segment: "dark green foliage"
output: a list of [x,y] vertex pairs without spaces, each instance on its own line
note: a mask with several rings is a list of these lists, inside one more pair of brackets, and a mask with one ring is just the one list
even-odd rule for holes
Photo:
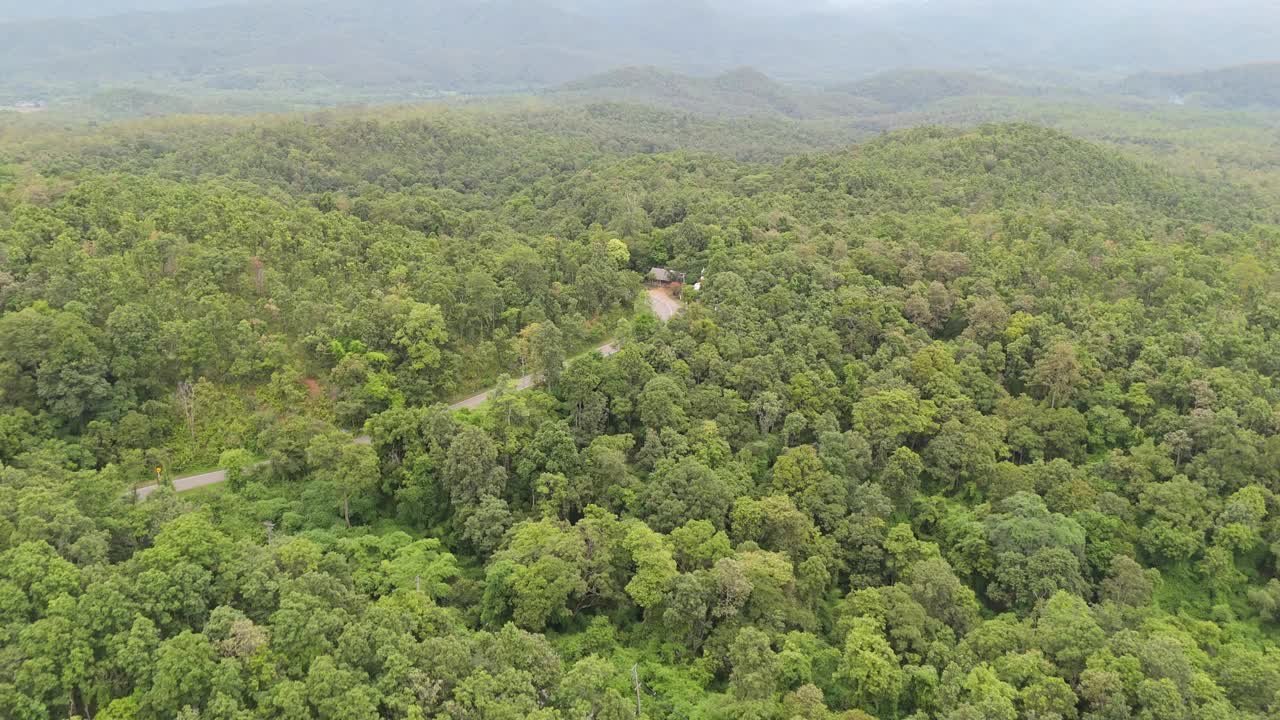
[[[632,153],[550,128],[513,130],[511,116],[445,115],[239,126],[182,123],[162,132],[118,130],[58,146],[16,142],[0,222],[0,718],[633,718],[721,718],[1267,718],[1280,710],[1276,497],[1280,489],[1280,354],[1280,260],[1273,211],[1229,186],[1193,181],[1053,131],[1026,125],[910,130],[845,150],[761,165],[694,153]],[[706,274],[669,323],[631,315],[641,274],[657,264]],[[178,457],[229,463],[233,482],[186,497],[163,488],[139,504],[126,492]],[[441,401],[504,372],[509,375],[484,407],[453,413]],[[505,381],[524,370],[544,373],[546,385],[518,393]],[[622,346],[608,357],[574,351],[607,334]],[[367,431],[370,444],[352,443],[334,422]]]

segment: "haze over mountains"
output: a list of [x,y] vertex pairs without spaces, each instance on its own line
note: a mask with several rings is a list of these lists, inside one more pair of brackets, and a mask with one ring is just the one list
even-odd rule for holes
[[[27,20],[66,18],[99,17],[135,12],[167,12],[229,4],[237,0],[45,0],[36,4],[27,0],[0,0],[0,22]],[[238,0],[240,2],[250,2],[253,0]]]
[[1121,92],[1154,96],[1166,96],[1180,103],[1192,101],[1211,106],[1234,108],[1263,107],[1280,107],[1280,63],[1273,62],[1183,73],[1144,73],[1127,78],[1120,86]]
[[627,66],[658,66],[674,72],[708,76],[747,65],[787,83],[832,87],[892,68],[993,69],[1012,75],[1059,68],[1078,85],[1144,71],[1188,71],[1271,59],[1280,42],[1280,5],[1248,2],[1135,3],[968,0],[785,4],[760,1],[743,8],[736,3],[568,0],[380,0],[357,4],[327,0],[263,0],[209,6],[214,0],[114,0],[105,4],[63,0],[35,7],[9,0],[1,4],[0,51],[0,93],[8,99],[82,97],[106,88],[136,86],[179,94],[268,92],[327,102],[412,98],[448,92],[485,93],[544,88]]

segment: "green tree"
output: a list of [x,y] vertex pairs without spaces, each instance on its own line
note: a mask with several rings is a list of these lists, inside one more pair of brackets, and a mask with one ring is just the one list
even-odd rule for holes
[[243,490],[248,476],[257,464],[252,454],[246,450],[238,448],[224,451],[219,458],[219,466],[225,469],[227,481],[236,492]]
[[635,603],[647,611],[658,606],[664,598],[669,587],[677,574],[676,564],[664,538],[641,523],[636,523],[629,530],[623,543],[635,566],[635,571],[625,590]]
[[176,717],[184,707],[200,708],[206,703],[212,691],[212,683],[216,668],[216,651],[203,635],[184,631],[175,637],[161,643],[156,651],[153,681],[143,698],[143,707],[146,712],[163,717]]
[[906,677],[899,663],[898,657],[884,637],[882,628],[871,618],[861,617],[853,620],[844,644],[841,660],[834,678],[846,684],[851,704],[873,713],[892,716],[897,713],[899,697],[905,688]]
[[566,358],[565,351],[565,339],[559,327],[553,323],[548,321],[527,326],[520,334],[525,348],[522,353],[526,368],[530,374],[540,377],[548,387],[557,388]]
[[442,480],[455,511],[465,515],[479,505],[481,498],[486,496],[500,498],[504,495],[506,476],[504,469],[497,464],[497,449],[491,437],[479,428],[467,425],[462,427],[450,443],[441,472]]

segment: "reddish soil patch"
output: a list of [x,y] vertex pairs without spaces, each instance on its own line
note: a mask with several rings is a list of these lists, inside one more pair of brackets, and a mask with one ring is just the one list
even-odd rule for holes
[[302,382],[307,388],[310,399],[314,401],[320,398],[323,394],[323,388],[318,380],[314,378],[305,378]]

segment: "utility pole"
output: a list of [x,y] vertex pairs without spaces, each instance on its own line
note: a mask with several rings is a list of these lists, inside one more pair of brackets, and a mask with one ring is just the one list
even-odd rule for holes
[[263,525],[266,530],[268,544],[272,543],[273,531],[275,526],[273,521],[269,520],[263,522]]
[[635,717],[640,718],[642,714],[641,699],[641,686],[638,674],[638,664],[634,664],[631,670],[631,675],[636,695],[637,708]]

